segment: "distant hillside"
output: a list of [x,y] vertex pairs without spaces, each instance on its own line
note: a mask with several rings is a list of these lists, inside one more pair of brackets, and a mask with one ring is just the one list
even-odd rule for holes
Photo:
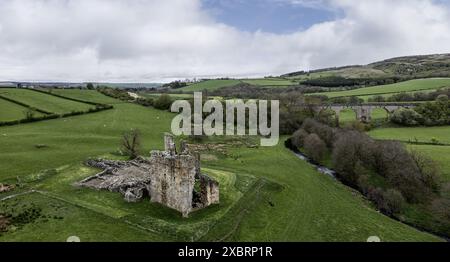
[[[78,83],[72,82],[12,82],[0,81],[0,87],[15,87],[19,84],[24,87],[58,87],[71,88],[84,87],[88,84],[85,82],[76,82]],[[97,82],[99,83],[92,83],[97,86],[105,86],[115,88],[134,89],[157,88],[163,85],[160,83],[119,83]]]
[[[307,85],[309,80],[313,80],[321,78],[336,79],[354,79],[356,80],[361,79],[365,80],[392,79],[395,83],[399,80],[404,80],[421,78],[440,77],[450,77],[450,54],[435,54],[433,55],[413,56],[393,58],[367,65],[357,65],[341,67],[321,69],[317,70],[295,72],[283,75],[280,77],[287,78],[294,80],[305,81]],[[361,81],[354,81],[355,83],[359,83]]]

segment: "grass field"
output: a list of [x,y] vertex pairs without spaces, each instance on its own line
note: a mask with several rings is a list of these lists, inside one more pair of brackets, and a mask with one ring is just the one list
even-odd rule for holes
[[209,91],[217,90],[224,87],[233,86],[238,84],[242,82],[239,80],[206,80],[208,81],[204,81],[190,85],[184,88],[180,89],[181,90],[185,92],[192,92],[208,90]]
[[75,99],[79,99],[78,100],[91,102],[105,104],[110,104],[121,103],[121,101],[108,97],[102,94],[95,90],[91,90],[69,89],[52,89],[51,91],[52,93]]
[[410,141],[414,142],[416,141],[426,143],[431,143],[433,139],[437,140],[441,143],[450,144],[450,126],[444,126],[442,127],[428,127],[406,128],[388,128],[376,129],[370,132],[371,136],[378,139],[393,139],[402,141],[406,142]]
[[[193,98],[193,94],[170,94],[169,93],[170,97],[177,99],[188,99]],[[162,94],[158,93],[148,93],[142,92],[144,93],[139,93],[139,95],[147,98],[151,98],[155,99],[159,98]]]
[[[271,181],[275,181],[283,186],[283,190],[279,193],[271,196],[266,196],[257,204],[251,203],[251,211],[242,218],[232,213],[218,225],[222,227],[235,229],[231,235],[229,231],[218,235],[218,232],[226,231],[220,228],[212,231],[206,240],[219,239],[224,235],[229,235],[228,240],[253,241],[365,241],[367,236],[376,235],[387,241],[412,240],[425,237],[417,235],[401,224],[381,215],[372,209],[366,201],[346,187],[325,175],[321,175],[306,163],[300,160],[280,144],[276,147],[253,149],[236,148],[232,152],[238,158],[224,158],[211,165],[231,170],[253,174]],[[427,238],[421,240],[432,240]],[[269,205],[269,201],[274,205]]]
[[[0,122],[3,121],[10,121],[23,119],[27,116],[25,114],[28,109],[24,107],[8,101],[0,98]],[[40,116],[43,114],[36,112],[35,111],[35,116]]]
[[[386,99],[393,96],[398,94],[405,93],[405,92],[400,92],[396,93],[392,93],[386,94],[375,95],[357,96],[362,99],[366,102],[368,102],[369,98],[375,98],[377,96],[381,96],[385,98]],[[406,93],[410,94],[421,93],[429,93],[435,91],[437,91],[437,89],[426,89],[428,90],[417,91],[407,92]]]
[[72,101],[65,99],[25,89],[0,89],[0,95],[26,104],[32,107],[58,114],[69,113],[73,111],[86,111],[93,107],[90,105],[83,103]]
[[[346,110],[341,111],[339,118],[340,123],[344,124],[347,123],[356,121],[356,113],[354,110],[350,109],[346,109]],[[386,111],[383,109],[378,109],[380,108],[373,110],[372,115],[372,120],[376,121],[379,120],[387,120],[388,115]]]
[[[428,127],[406,128],[384,128],[372,130],[369,134],[376,139],[389,139],[407,142],[432,143],[432,138],[444,144],[450,144],[450,126],[444,126],[442,127]],[[434,160],[439,164],[443,177],[446,181],[450,181],[450,146],[434,145],[420,145],[408,144],[408,147],[413,150],[420,152]]]
[[346,91],[331,92],[319,93],[315,93],[318,95],[325,95],[330,98],[350,96],[363,96],[394,93],[407,92],[426,90],[433,90],[441,88],[450,86],[450,79],[446,78],[435,78],[433,79],[422,79],[407,81],[389,85],[377,86],[363,88]]
[[[24,208],[19,206],[26,203],[33,204],[41,209],[45,219],[35,221],[13,232],[0,236],[0,241],[30,240],[37,241],[63,241],[69,236],[76,235],[87,241],[161,241],[184,240],[187,235],[197,231],[202,240],[229,241],[365,241],[370,236],[377,235],[384,241],[435,241],[439,239],[383,216],[358,194],[327,176],[320,174],[308,164],[300,160],[282,145],[265,148],[252,148],[244,146],[228,146],[226,156],[212,151],[217,157],[203,163],[204,171],[218,178],[223,186],[223,203],[194,214],[189,220],[181,220],[179,214],[160,206],[146,203],[126,204],[118,194],[73,188],[71,183],[96,172],[81,165],[88,157],[111,156],[118,150],[121,133],[135,127],[141,129],[144,154],[152,149],[162,149],[163,133],[169,130],[173,114],[126,103],[119,103],[114,109],[98,113],[15,126],[0,128],[0,182],[15,182],[18,176],[25,185],[24,191],[28,186],[38,189],[41,193],[28,194],[15,199],[4,201],[0,208],[18,211]],[[42,172],[53,168],[54,172]],[[48,146],[37,148],[37,144]]]
[[250,85],[269,86],[275,87],[277,86],[284,87],[282,86],[286,87],[297,84],[299,83],[289,80],[279,78],[279,79],[272,78],[268,78],[266,79],[242,79],[241,81],[245,83],[252,84]]

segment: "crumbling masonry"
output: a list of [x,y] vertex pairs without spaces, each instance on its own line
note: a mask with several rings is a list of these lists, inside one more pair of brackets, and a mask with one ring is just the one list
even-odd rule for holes
[[182,143],[179,155],[177,152],[173,136],[166,134],[165,139],[165,151],[151,151],[151,158],[140,158],[130,161],[90,160],[86,162],[87,165],[103,169],[105,171],[81,181],[78,185],[99,190],[107,190],[123,194],[125,200],[129,202],[137,202],[149,196],[151,201],[159,203],[176,210],[182,213],[183,217],[187,217],[191,212],[219,203],[219,183],[215,180],[206,175],[201,174],[199,155],[191,153],[185,143]]

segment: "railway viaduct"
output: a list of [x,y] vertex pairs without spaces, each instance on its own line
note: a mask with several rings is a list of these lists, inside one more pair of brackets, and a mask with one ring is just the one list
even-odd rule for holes
[[370,123],[372,119],[372,112],[376,109],[383,109],[390,115],[395,111],[401,108],[413,108],[419,105],[418,103],[366,103],[368,104],[350,105],[336,104],[328,105],[320,107],[319,111],[321,112],[325,110],[333,110],[336,114],[336,121],[339,121],[339,118],[341,111],[348,109],[355,111],[357,120],[362,121],[360,122]]

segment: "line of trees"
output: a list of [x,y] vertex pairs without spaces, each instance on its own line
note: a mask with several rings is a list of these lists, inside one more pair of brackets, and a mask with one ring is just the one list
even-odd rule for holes
[[368,86],[372,86],[392,84],[404,81],[410,80],[413,78],[399,77],[395,77],[397,76],[392,77],[372,78],[347,78],[339,76],[331,76],[327,77],[324,77],[306,80],[301,82],[302,86],[303,85],[334,88],[341,87],[345,87]]
[[435,126],[450,125],[450,104],[449,99],[447,95],[439,95],[435,102],[428,102],[420,105],[413,109],[409,109],[403,108],[395,111],[390,118],[393,123],[406,126],[417,126],[421,125],[430,126]]
[[428,205],[430,200],[438,199],[441,187],[440,172],[435,163],[430,159],[416,152],[409,152],[401,142],[387,141],[376,141],[364,133],[354,130],[333,128],[308,118],[303,124],[301,128],[292,135],[291,142],[294,147],[302,149],[313,161],[320,163],[330,155],[332,159],[333,167],[337,172],[339,177],[344,183],[357,189],[374,202],[378,209],[387,215],[394,216],[401,213],[405,204],[423,204]]
[[402,102],[425,101],[432,101],[436,100],[439,96],[444,95],[448,97],[450,96],[450,88],[443,88],[445,89],[440,89],[435,91],[429,92],[420,92],[410,93],[404,92],[392,95],[387,97],[382,95],[378,95],[373,97],[371,97],[367,100],[370,102]]

